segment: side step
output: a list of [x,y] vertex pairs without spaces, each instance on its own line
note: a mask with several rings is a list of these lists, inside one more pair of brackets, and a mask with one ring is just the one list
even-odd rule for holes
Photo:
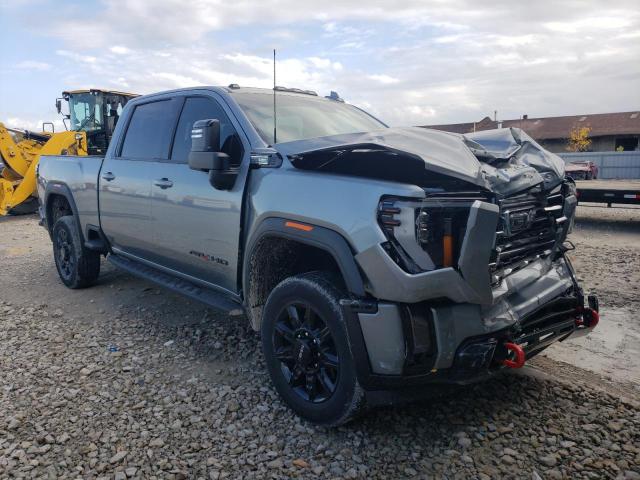
[[204,287],[199,286],[186,280],[179,278],[125,257],[109,254],[106,259],[115,266],[131,274],[146,280],[148,280],[168,289],[201,302],[209,306],[222,311],[229,312],[233,310],[242,309],[242,305],[226,295]]

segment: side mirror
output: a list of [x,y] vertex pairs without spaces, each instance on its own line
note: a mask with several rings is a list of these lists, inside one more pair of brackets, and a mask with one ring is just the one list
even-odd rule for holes
[[232,188],[238,173],[238,169],[230,167],[230,159],[228,155],[220,151],[220,122],[216,119],[197,120],[193,125],[191,133],[192,145],[188,161],[189,167],[194,170],[209,171],[209,181],[212,186],[219,190],[228,190]]
[[55,106],[56,104],[57,113],[60,114],[62,113],[62,100],[61,98],[57,98],[56,101]]

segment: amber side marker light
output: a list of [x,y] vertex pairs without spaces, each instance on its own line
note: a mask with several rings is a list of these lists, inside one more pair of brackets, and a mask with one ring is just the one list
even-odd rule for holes
[[312,231],[314,227],[312,226],[299,223],[290,221],[286,221],[288,222],[285,222],[285,227],[292,228],[300,230],[307,232]]
[[453,247],[452,226],[452,222],[450,218],[446,218],[444,225],[443,248],[443,267],[451,267],[453,264]]

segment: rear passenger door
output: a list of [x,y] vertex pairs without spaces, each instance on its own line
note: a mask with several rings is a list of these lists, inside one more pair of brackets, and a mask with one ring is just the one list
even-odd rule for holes
[[[153,230],[158,264],[225,292],[237,293],[237,279],[242,199],[249,163],[248,143],[230,110],[214,96],[203,95],[185,97],[178,122],[169,160],[153,162],[151,178]],[[208,172],[190,170],[187,159],[191,148],[191,130],[195,121],[203,119],[219,119],[221,127],[221,149],[230,156],[230,161],[241,169],[232,190],[217,190],[209,184]]]
[[148,259],[153,256],[153,229],[151,213],[151,168],[156,161],[168,160],[179,107],[177,100],[166,98],[136,105],[128,120],[123,140],[106,157],[100,172],[99,183],[100,223],[115,252],[144,259]]

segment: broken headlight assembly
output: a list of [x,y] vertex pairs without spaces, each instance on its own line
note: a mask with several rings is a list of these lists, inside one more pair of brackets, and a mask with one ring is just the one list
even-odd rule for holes
[[470,209],[475,200],[487,201],[487,197],[475,192],[450,194],[443,192],[429,196],[422,201],[396,198],[384,198],[378,205],[378,221],[388,240],[383,246],[388,254],[401,268],[412,274],[449,267],[456,267],[465,235]]

